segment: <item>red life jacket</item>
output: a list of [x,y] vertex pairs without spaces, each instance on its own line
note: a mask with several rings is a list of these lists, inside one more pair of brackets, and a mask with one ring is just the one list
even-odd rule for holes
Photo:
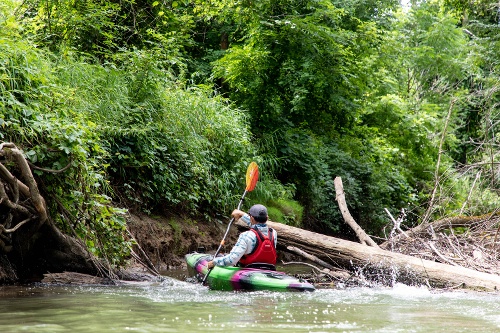
[[255,234],[257,239],[257,243],[253,251],[249,254],[244,255],[239,262],[242,266],[246,266],[253,263],[265,263],[269,264],[276,265],[277,257],[274,241],[273,229],[271,228],[268,229],[268,236],[264,236],[263,233],[258,230],[257,227],[252,227],[250,230]]

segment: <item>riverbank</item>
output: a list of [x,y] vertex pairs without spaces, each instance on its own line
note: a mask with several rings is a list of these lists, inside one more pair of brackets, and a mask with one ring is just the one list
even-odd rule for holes
[[[116,277],[120,280],[133,281],[146,281],[167,276],[174,276],[180,280],[186,280],[187,268],[184,258],[185,254],[195,251],[215,252],[222,236],[227,228],[227,223],[196,221],[192,219],[179,216],[162,216],[139,214],[130,214],[128,220],[128,228],[130,235],[137,243],[134,247],[134,252],[127,266],[118,272]],[[331,270],[292,254],[286,247],[286,233],[280,233],[282,239],[278,243],[278,263],[280,269],[288,273],[307,280],[317,286],[322,286],[327,288],[369,286],[376,286],[380,279],[375,276],[370,276],[374,272],[366,271],[351,272],[339,267]],[[435,255],[414,246],[426,241],[426,235],[416,235],[412,238],[398,239],[398,246],[393,242],[389,252],[395,252],[404,253],[412,250],[408,255],[437,262],[451,259],[441,258],[440,253],[446,253],[447,257],[452,258],[451,252],[442,250],[446,244],[453,244],[451,236],[444,233],[434,236],[431,249],[435,250]],[[471,228],[467,234],[461,235],[453,235],[455,240],[463,239],[458,244],[463,259],[470,255],[471,260],[463,260],[462,265],[467,264],[479,272],[488,272],[494,268],[491,263],[490,253],[484,248],[481,252],[479,247],[481,240],[477,237],[473,237],[477,232]],[[222,253],[230,250],[236,241],[240,231],[236,222],[231,228],[226,239],[226,246]],[[485,230],[497,230],[494,223],[489,218],[487,226],[485,221],[480,224],[481,235],[485,235]],[[46,282],[50,283],[51,279],[57,283],[64,279],[60,276],[47,277]],[[434,230],[438,230],[437,225],[436,221]],[[465,236],[468,242],[463,242]],[[274,227],[278,230],[278,224]]]
[[[131,214],[128,219],[128,227],[130,232],[136,240],[138,245],[134,246],[134,250],[140,257],[141,263],[134,259],[130,260],[130,265],[123,270],[124,278],[128,276],[142,278],[141,274],[151,273],[151,266],[163,276],[174,277],[181,280],[186,278],[182,273],[187,273],[187,267],[184,256],[194,251],[212,253],[216,251],[227,228],[229,220],[219,223],[215,222],[195,221],[189,218],[177,216],[151,216],[143,214]],[[306,280],[316,286],[328,288],[343,286],[367,286],[368,282],[353,276],[345,271],[341,270],[332,271],[315,265],[302,257],[289,251],[280,243],[278,235],[278,269],[296,277]],[[226,246],[222,248],[221,253],[229,252],[235,243],[241,230],[239,230],[237,224],[232,224],[226,239]]]
[[[73,272],[48,273],[43,276],[42,284],[88,285],[105,285],[141,282],[161,281],[166,276],[176,275],[181,280],[185,278],[178,272],[188,272],[184,258],[185,254],[202,248],[215,251],[227,226],[221,224],[200,222],[192,219],[173,215],[168,216],[137,214],[129,214],[127,218],[127,226],[129,237],[134,239],[137,243],[133,247],[134,254],[124,267],[115,272],[116,277],[101,277]],[[228,244],[233,244],[239,232],[235,228],[228,233]],[[160,276],[155,272],[162,272]]]
[[[201,222],[185,217],[172,215],[168,216],[137,214],[131,214],[128,218],[127,223],[129,232],[133,236],[137,243],[133,250],[139,255],[142,260],[150,260],[158,271],[166,271],[172,269],[177,269],[186,267],[184,258],[185,254],[203,249],[208,252],[216,250],[227,227],[228,220],[225,224],[214,222]],[[238,231],[236,227],[232,227],[229,232],[226,241],[230,247],[234,244],[238,236]]]

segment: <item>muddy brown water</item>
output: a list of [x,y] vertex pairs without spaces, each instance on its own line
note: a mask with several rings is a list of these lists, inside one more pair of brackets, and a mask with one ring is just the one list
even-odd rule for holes
[[172,278],[168,278],[160,283],[138,283],[122,286],[53,286],[41,285],[0,287],[0,333],[29,332],[37,333],[52,332],[142,332],[146,333],[165,332],[371,332],[500,332],[500,295],[496,294],[465,292],[432,292],[425,288],[397,285],[392,288],[367,288],[319,289],[311,293],[277,292],[228,292],[212,291],[201,285]]

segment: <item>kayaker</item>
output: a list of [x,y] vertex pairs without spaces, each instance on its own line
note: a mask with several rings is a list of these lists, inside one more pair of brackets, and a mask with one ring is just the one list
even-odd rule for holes
[[246,223],[251,229],[241,233],[236,243],[229,254],[214,259],[208,262],[208,268],[212,268],[215,266],[233,266],[237,265],[245,267],[254,266],[258,265],[261,268],[275,269],[276,257],[277,231],[267,226],[268,215],[267,208],[259,203],[251,207],[247,213],[240,210],[236,209],[231,214],[236,220],[240,219]]

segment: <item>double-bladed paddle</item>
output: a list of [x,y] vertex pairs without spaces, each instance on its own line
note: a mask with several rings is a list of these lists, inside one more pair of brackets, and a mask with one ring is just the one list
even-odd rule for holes
[[[242,204],[247,193],[254,190],[258,179],[259,173],[258,166],[255,162],[251,162],[247,169],[246,176],[246,187],[238,205],[237,209],[240,210]],[[234,221],[234,216],[230,221],[227,228],[225,233],[215,254],[214,253],[214,258],[217,256],[225,242],[225,238],[227,237],[231,225]],[[213,268],[211,267],[201,282],[205,285],[206,280],[211,272]]]

